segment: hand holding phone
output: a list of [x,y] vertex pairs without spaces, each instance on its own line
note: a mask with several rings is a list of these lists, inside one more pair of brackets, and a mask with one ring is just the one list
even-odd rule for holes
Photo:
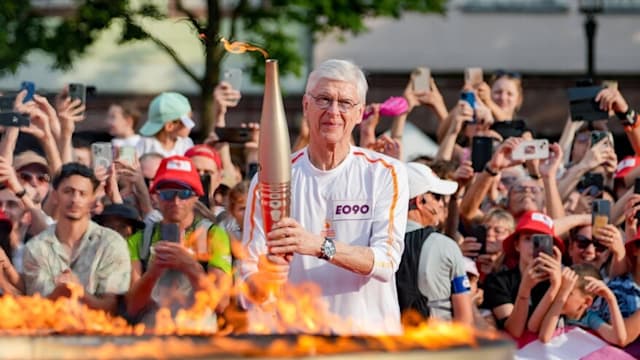
[[593,130],[595,131],[591,131],[591,147],[595,146],[596,145],[601,141],[604,139],[607,139],[606,142],[610,139],[608,131],[601,131]]
[[216,127],[215,132],[218,137],[218,142],[237,143],[243,144],[251,141],[252,139],[251,133],[252,129],[247,127]]
[[[242,80],[243,74],[241,69],[237,68],[232,68],[224,71],[223,73],[222,80],[230,84],[233,89],[240,92],[242,87]],[[236,106],[241,98],[230,100],[232,106]]]
[[135,164],[136,158],[136,151],[135,147],[131,146],[123,146],[118,149],[118,160],[122,162],[132,166]]

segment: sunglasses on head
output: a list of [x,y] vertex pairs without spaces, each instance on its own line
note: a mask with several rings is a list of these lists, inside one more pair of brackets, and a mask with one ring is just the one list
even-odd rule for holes
[[194,191],[187,189],[170,189],[168,190],[160,190],[157,192],[160,199],[164,201],[169,201],[173,200],[177,197],[183,201],[197,195]]
[[601,253],[607,250],[607,247],[598,242],[597,241],[582,235],[577,235],[575,241],[579,249],[583,250],[587,248],[590,244],[594,244],[595,251]]
[[35,179],[36,180],[41,183],[47,183],[51,180],[49,174],[43,173],[20,172],[19,175],[20,179],[26,182],[30,182]]
[[505,77],[521,79],[521,75],[519,72],[515,72],[502,70],[498,70],[494,73],[494,77],[497,79],[503,77]]

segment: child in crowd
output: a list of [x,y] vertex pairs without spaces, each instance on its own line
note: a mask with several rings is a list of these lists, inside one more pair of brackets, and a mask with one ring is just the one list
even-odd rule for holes
[[[601,279],[598,270],[590,264],[582,264],[562,269],[562,284],[555,298],[540,327],[539,336],[540,341],[547,342],[551,339],[558,325],[563,325],[565,318],[568,325],[577,325],[592,330],[609,343],[620,346],[625,344],[627,336],[624,321],[614,294]],[[607,303],[610,310],[610,323],[605,322],[594,310],[588,310],[597,296],[602,297]]]
[[120,104],[112,104],[109,108],[106,121],[108,126],[108,131],[111,136],[113,136],[112,143],[113,147],[118,148],[126,146],[135,147],[140,139],[140,135],[136,134],[135,130],[137,127],[142,114],[133,102],[124,102]]
[[140,130],[141,138],[136,147],[137,153],[139,157],[147,153],[157,153],[165,157],[177,155],[184,155],[185,152],[194,145],[193,141],[188,137],[184,137],[185,128],[189,130],[193,128],[195,124],[191,118],[191,107],[187,98],[180,94],[172,92],[166,92],[159,95],[153,99],[149,106],[147,120]]

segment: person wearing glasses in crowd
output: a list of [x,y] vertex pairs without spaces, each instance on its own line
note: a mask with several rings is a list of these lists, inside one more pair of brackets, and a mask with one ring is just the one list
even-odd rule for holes
[[[161,222],[147,224],[144,230],[137,232],[128,239],[134,282],[130,291],[127,295],[127,316],[134,321],[146,320],[146,315],[151,315],[158,305],[166,301],[165,294],[166,282],[170,275],[164,270],[174,270],[180,273],[176,280],[180,293],[192,301],[195,291],[207,287],[207,273],[213,273],[220,287],[224,284],[231,272],[231,258],[229,237],[223,228],[195,214],[194,209],[199,197],[204,194],[202,185],[196,167],[189,158],[182,156],[172,156],[162,160],[149,190],[157,199],[157,204],[163,217]],[[161,224],[177,223],[181,237],[179,243],[162,238]],[[221,302],[217,310],[221,312],[229,301],[227,296]]]
[[514,120],[517,112],[520,108],[523,102],[523,91],[521,75],[516,72],[507,72],[499,69],[492,77],[491,87],[485,82],[481,83],[477,90],[478,96],[491,111],[496,121],[505,121]]
[[314,282],[321,290],[321,297],[328,305],[328,311],[350,321],[351,329],[339,328],[334,331],[365,334],[397,334],[402,332],[395,277],[402,254],[409,199],[407,172],[403,163],[382,154],[351,145],[351,135],[355,126],[361,122],[366,102],[367,82],[361,69],[351,62],[333,59],[321,63],[309,76],[303,101],[304,116],[309,126],[309,145],[292,155],[291,214],[275,223],[271,232],[265,233],[257,180],[255,176],[248,193],[243,238],[243,243],[248,249],[247,257],[241,263],[241,276],[248,284],[255,301],[267,301],[269,292],[261,284]]

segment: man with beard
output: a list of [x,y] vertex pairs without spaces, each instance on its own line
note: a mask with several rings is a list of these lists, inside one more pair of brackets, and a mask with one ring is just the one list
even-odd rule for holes
[[112,230],[101,226],[91,221],[91,209],[95,200],[95,193],[99,183],[91,169],[78,163],[68,163],[63,166],[54,181],[51,195],[58,206],[59,215],[58,222],[26,243],[24,258],[24,283],[27,296],[36,293],[53,300],[72,295],[72,289],[80,287],[85,288],[79,299],[89,307],[114,313],[117,308],[117,296],[125,293],[129,289],[131,269],[126,243],[120,235]]
[[[191,160],[184,156],[172,156],[163,159],[151,184],[150,191],[157,199],[157,203],[163,218],[160,222],[148,224],[143,231],[138,231],[128,239],[129,248],[133,270],[134,283],[127,297],[127,316],[133,321],[143,320],[160,304],[174,308],[185,304],[177,304],[175,300],[187,298],[187,302],[192,302],[195,291],[208,287],[206,272],[214,274],[220,287],[229,279],[231,271],[231,255],[229,238],[223,228],[195,214],[194,209],[199,197],[204,194],[203,188],[197,169]],[[169,224],[177,224],[180,239],[163,238],[163,226]],[[217,310],[221,312],[228,302],[228,296],[224,296]]]

